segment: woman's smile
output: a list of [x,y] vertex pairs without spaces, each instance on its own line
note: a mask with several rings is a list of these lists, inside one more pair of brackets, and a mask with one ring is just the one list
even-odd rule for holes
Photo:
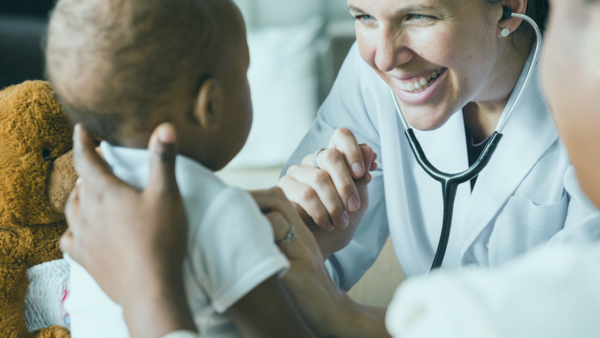
[[407,104],[417,105],[425,103],[430,100],[442,85],[448,72],[448,68],[440,68],[436,70],[424,72],[419,74],[402,77],[391,77],[391,79],[394,84],[394,90],[399,100]]
[[[498,1],[452,0],[414,0],[392,1],[349,0],[349,10],[356,19],[356,27],[358,46],[362,58],[395,92],[402,106],[404,115],[410,125],[419,130],[435,130],[445,123],[453,114],[460,112],[471,102],[486,102],[486,105],[479,105],[476,114],[484,114],[491,125],[499,118],[519,76],[530,50],[531,44],[529,37],[524,34],[511,34],[510,40],[501,36],[500,31],[510,23],[501,21],[502,7]],[[518,23],[514,21],[511,32],[517,29]]]

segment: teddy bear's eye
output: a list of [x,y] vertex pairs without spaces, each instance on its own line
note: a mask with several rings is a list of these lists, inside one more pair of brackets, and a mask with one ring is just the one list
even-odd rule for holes
[[48,149],[44,149],[42,153],[43,159],[47,161],[50,160],[52,160],[51,155],[51,151]]

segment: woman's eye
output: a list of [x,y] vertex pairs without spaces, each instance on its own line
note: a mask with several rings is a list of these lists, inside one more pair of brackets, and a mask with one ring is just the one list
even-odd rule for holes
[[415,20],[420,21],[422,20],[433,19],[433,17],[427,15],[415,14],[408,14],[407,16],[407,20]]
[[368,22],[372,21],[374,18],[373,16],[365,14],[361,15],[359,15],[355,16],[355,19],[359,21],[367,23]]

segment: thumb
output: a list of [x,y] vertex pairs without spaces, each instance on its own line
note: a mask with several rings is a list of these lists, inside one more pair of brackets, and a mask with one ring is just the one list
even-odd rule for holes
[[169,123],[163,123],[156,128],[152,135],[149,143],[150,163],[150,179],[146,190],[159,190],[163,192],[174,192],[178,190],[175,173],[175,167],[177,152],[177,141],[175,127]]

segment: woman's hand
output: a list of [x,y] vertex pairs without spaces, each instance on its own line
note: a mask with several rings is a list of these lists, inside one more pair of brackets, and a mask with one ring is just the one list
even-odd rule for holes
[[[377,168],[376,160],[377,154],[373,152],[372,148],[364,144],[359,145],[352,132],[345,128],[337,129],[332,138],[328,148],[319,154],[317,160],[320,169],[314,167],[312,163],[312,155],[307,155],[300,166],[291,166],[278,184],[289,200],[295,203],[302,218],[306,223],[314,231],[325,258],[344,247],[349,241],[368,208],[368,191],[366,187],[371,180],[370,172]],[[328,235],[324,232],[336,230],[334,234]],[[325,231],[317,230],[317,226]]]
[[74,166],[80,178],[68,201],[65,212],[70,227],[60,240],[61,249],[88,271],[110,298],[123,307],[126,320],[132,337],[159,337],[177,330],[196,330],[188,307],[183,289],[183,261],[186,254],[187,232],[186,216],[175,178],[176,138],[174,129],[171,125],[165,124],[158,127],[152,136],[149,147],[151,168],[150,181],[146,189],[140,192],[118,179],[96,153],[91,135],[78,125],[74,131]]
[[343,292],[339,290],[330,277],[313,233],[307,228],[293,206],[278,187],[267,190],[253,191],[252,195],[273,226],[275,238],[284,238],[289,231],[291,226],[295,227],[296,237],[289,242],[279,247],[291,263],[291,267],[287,274],[283,277],[283,281],[303,316],[319,336],[326,337],[388,337],[384,323],[385,310],[366,307],[355,303]]
[[334,318],[341,318],[332,311],[340,300],[344,296],[335,285],[329,276],[324,265],[324,260],[312,233],[304,224],[293,205],[289,202],[281,189],[277,188],[266,190],[252,191],[251,193],[262,211],[270,221],[273,227],[275,238],[279,239],[285,237],[292,225],[295,229],[296,236],[288,243],[284,244],[279,247],[291,263],[291,267],[283,279],[300,311],[310,325],[319,336],[331,335],[336,323],[332,322]]

